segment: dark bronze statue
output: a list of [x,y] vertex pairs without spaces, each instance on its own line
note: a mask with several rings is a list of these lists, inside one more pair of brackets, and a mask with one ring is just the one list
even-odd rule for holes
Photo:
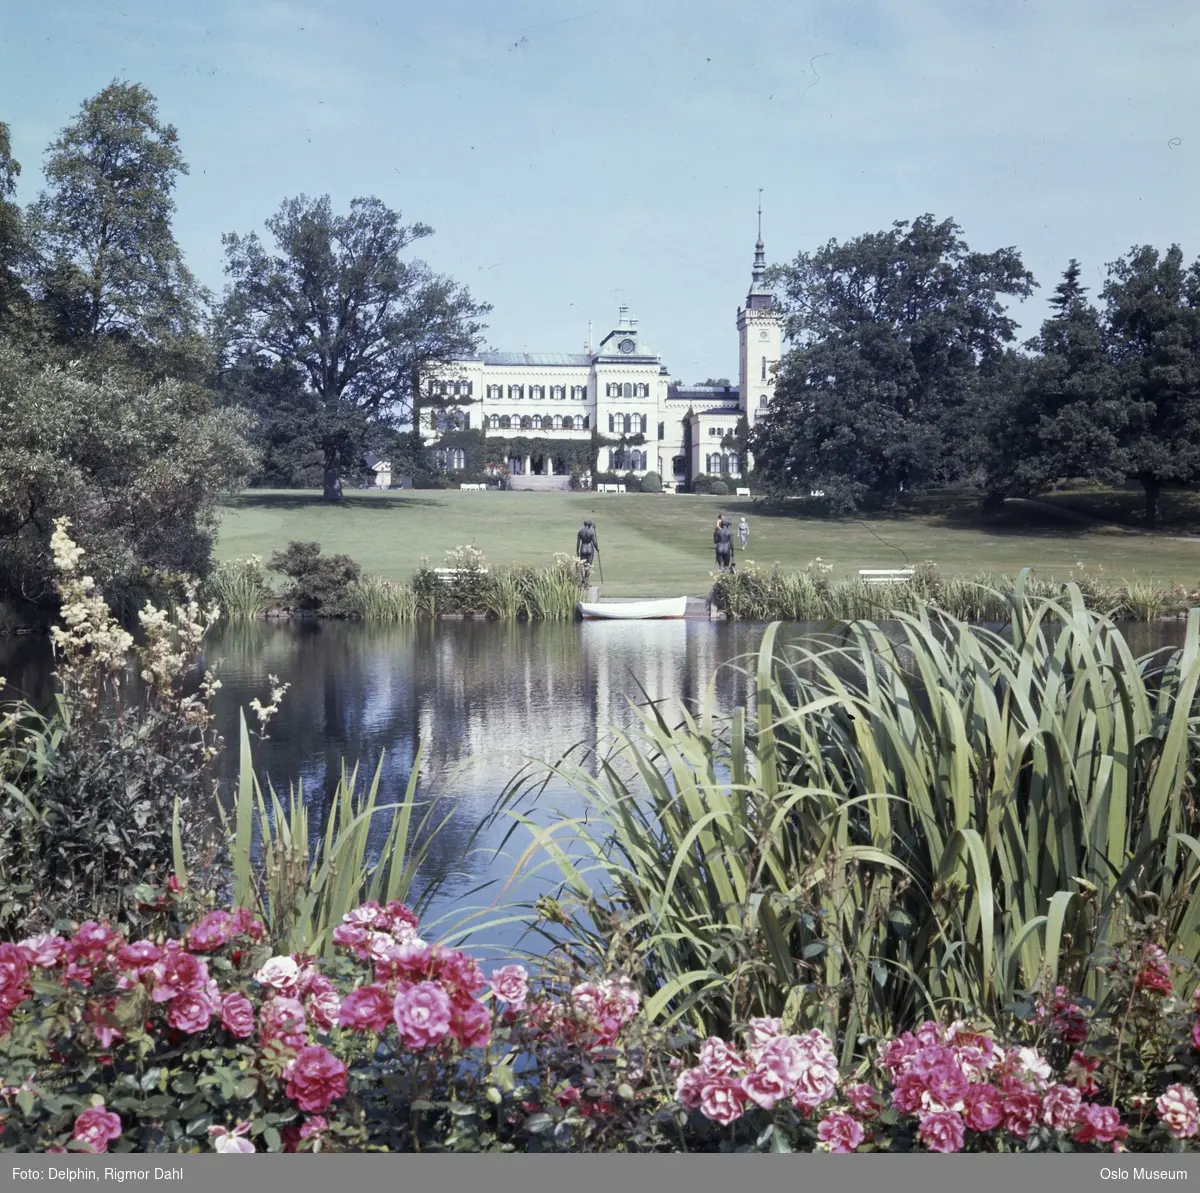
[[582,528],[577,535],[576,551],[577,557],[583,562],[583,584],[587,584],[594,559],[599,553],[598,538],[593,523],[589,520],[585,520]]
[[717,568],[722,572],[733,569],[733,534],[728,522],[722,518],[715,529],[713,536]]

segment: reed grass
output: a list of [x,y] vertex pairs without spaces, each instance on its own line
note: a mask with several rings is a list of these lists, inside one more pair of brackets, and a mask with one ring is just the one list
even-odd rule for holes
[[1105,962],[1135,924],[1188,963],[1200,958],[1200,840],[1196,835],[1197,686],[1200,681],[1200,608],[1188,614],[1184,645],[1172,652],[1135,659],[1113,618],[1090,608],[1073,583],[1059,599],[1029,594],[1023,573],[1007,598],[1008,637],[925,607],[888,613],[888,629],[861,619],[782,647],[770,626],[751,665],[754,693],[727,717],[718,717],[712,687],[703,706],[670,725],[660,707],[647,708],[635,732],[617,734],[615,752],[589,765],[566,758],[549,772],[585,802],[585,814],[534,824],[520,804],[547,776],[536,768],[513,780],[503,810],[532,834],[528,855],[550,859],[563,881],[551,918],[576,959],[602,957],[640,975],[650,1018],[691,1021],[699,1030],[723,1034],[753,1014],[774,1015],[835,1034],[852,1054],[857,1039],[902,1030],[931,1014],[997,1019],[1022,996],[1062,984],[1101,1003],[1107,994]]
[[377,576],[370,576],[355,582],[351,587],[350,604],[356,615],[365,621],[376,623],[412,623],[418,615],[418,601],[416,593],[410,586],[397,585],[387,579]]
[[224,617],[233,622],[253,620],[263,615],[273,602],[275,595],[268,581],[260,557],[252,557],[218,563],[203,585],[204,598],[219,605]]
[[453,811],[440,809],[436,800],[420,804],[416,794],[424,748],[417,751],[403,800],[389,804],[380,802],[381,760],[364,792],[360,790],[357,768],[342,771],[332,799],[325,812],[324,831],[314,829],[302,785],[295,785],[282,799],[268,782],[265,793],[255,773],[248,729],[244,715],[240,719],[239,772],[232,816],[221,814],[229,851],[233,906],[252,908],[263,921],[272,944],[280,951],[332,955],[331,933],[347,912],[367,900],[409,902],[419,914],[436,892],[432,883],[413,901],[414,881],[438,833],[450,819]]
[[[1009,593],[1013,592],[1017,577],[985,573],[974,577],[941,578],[934,563],[919,564],[911,581],[893,584],[867,584],[857,578],[838,582],[829,580],[817,560],[817,566],[794,572],[747,563],[734,572],[716,576],[711,596],[714,606],[733,618],[757,621],[821,621],[878,618],[895,611],[914,614],[925,604],[966,622],[995,623],[1007,619]],[[1023,573],[1023,591],[1027,599],[1063,599],[1068,585],[1073,585],[1089,607],[1121,620],[1150,621],[1171,614],[1182,615],[1196,597],[1180,587],[1166,589],[1144,582],[1109,583],[1095,574],[1075,568],[1065,581]]]

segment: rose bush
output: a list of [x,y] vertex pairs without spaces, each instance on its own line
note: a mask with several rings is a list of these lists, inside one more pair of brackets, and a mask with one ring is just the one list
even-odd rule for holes
[[1182,1150],[1200,1137],[1199,1001],[1177,996],[1182,968],[1152,942],[1132,943],[1106,963],[1113,997],[1102,1007],[1086,1004],[1061,987],[1015,1011],[1005,1026],[927,1021],[886,1041],[865,1041],[848,1067],[821,1030],[786,1030],[781,1018],[751,1017],[731,1040],[651,1030],[640,1018],[640,997],[625,976],[590,977],[552,963],[536,983],[516,964],[485,972],[471,955],[423,941],[415,915],[402,904],[362,904],[333,933],[339,954],[330,960],[271,952],[262,924],[245,909],[197,913],[177,886],[149,897],[158,928],[135,940],[96,920],[80,923],[69,936],[45,932],[0,947],[0,1147],[25,1151],[484,1150],[799,1150],[854,1151]]

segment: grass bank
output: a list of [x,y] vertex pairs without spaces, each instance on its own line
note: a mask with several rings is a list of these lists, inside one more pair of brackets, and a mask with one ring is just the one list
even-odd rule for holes
[[1028,565],[1039,575],[1064,579],[1080,562],[1115,586],[1128,580],[1192,587],[1200,576],[1200,545],[1164,535],[1125,533],[1101,525],[1081,524],[1046,511],[1011,509],[991,517],[981,514],[975,500],[952,494],[918,502],[910,509],[851,520],[811,516],[794,502],[768,509],[749,500],[700,496],[563,494],[435,491],[348,494],[342,506],[325,506],[317,492],[254,490],[229,500],[225,508],[216,552],[220,560],[268,555],[292,540],[318,540],[327,552],[343,552],[360,563],[364,572],[406,584],[426,558],[436,562],[460,544],[474,544],[495,564],[549,565],[557,551],[573,552],[576,532],[586,517],[599,528],[604,595],[628,597],[708,593],[712,582],[711,529],[718,513],[749,520],[751,535],[744,561],[799,570],[818,556],[831,566],[833,580],[849,578],[860,568],[892,567],[934,559],[945,578],[1017,573]]

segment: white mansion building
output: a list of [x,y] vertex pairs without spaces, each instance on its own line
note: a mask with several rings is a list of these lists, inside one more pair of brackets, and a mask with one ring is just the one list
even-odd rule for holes
[[773,397],[775,370],[781,354],[781,319],[774,297],[764,281],[765,261],[761,230],[756,244],[751,287],[736,320],[740,349],[738,386],[689,386],[673,381],[666,366],[645,343],[635,321],[622,306],[617,326],[601,340],[597,349],[580,354],[489,352],[451,362],[426,379],[425,399],[440,409],[426,413],[426,441],[440,467],[453,471],[464,468],[467,459],[461,447],[438,447],[440,428],[482,429],[488,439],[520,440],[507,457],[507,472],[514,477],[563,477],[562,482],[542,481],[535,487],[565,487],[571,464],[557,452],[571,441],[590,441],[595,430],[605,440],[642,436],[642,442],[601,445],[596,466],[602,472],[657,471],[667,486],[701,474],[738,477],[746,463],[721,444],[743,414],[753,423]]

